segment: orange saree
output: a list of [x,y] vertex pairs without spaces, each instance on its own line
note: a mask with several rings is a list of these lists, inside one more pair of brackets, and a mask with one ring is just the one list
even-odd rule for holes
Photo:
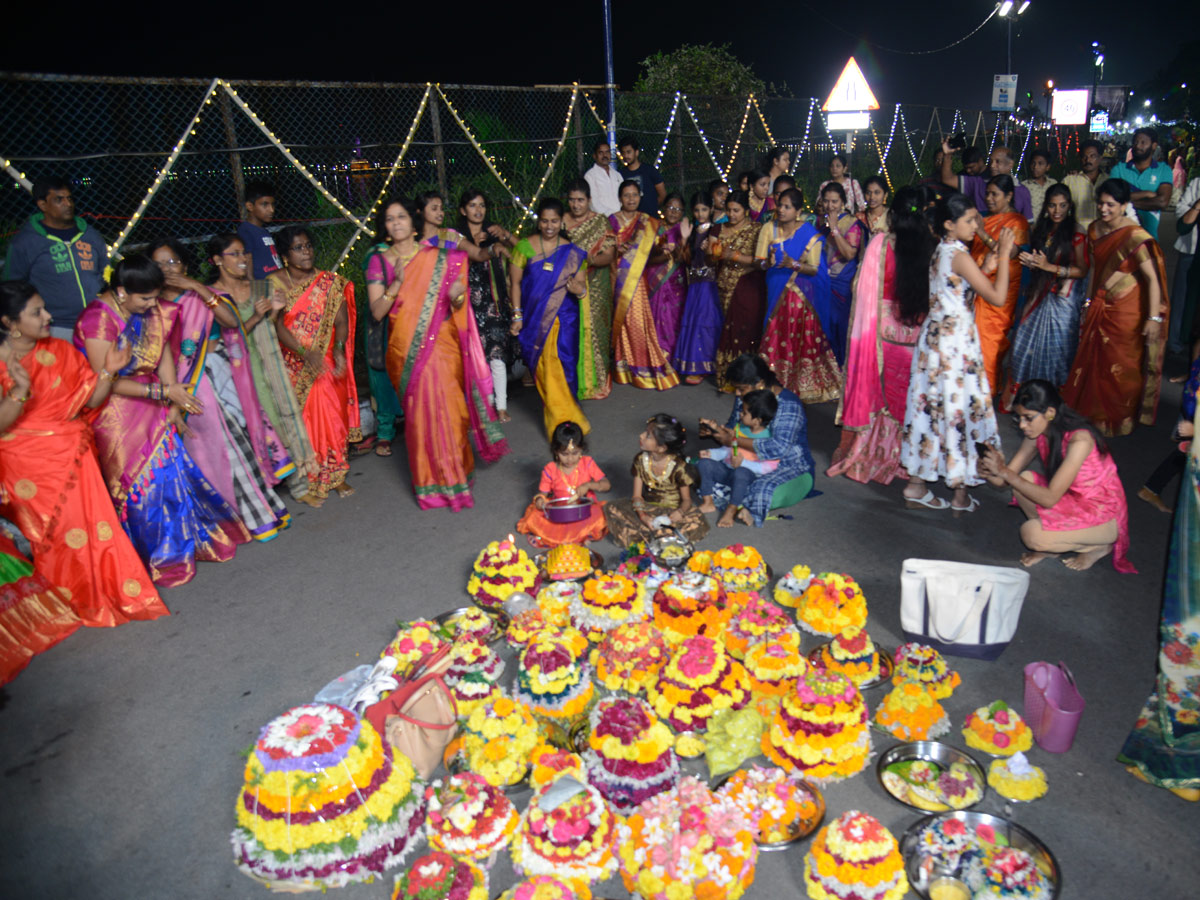
[[1142,262],[1152,259],[1159,283],[1161,314],[1169,321],[1168,298],[1163,254],[1157,242],[1141,226],[1129,225],[1100,236],[1097,221],[1088,230],[1093,269],[1088,302],[1084,311],[1078,350],[1062,394],[1065,401],[1092,421],[1105,436],[1129,434],[1137,423],[1149,425],[1154,423],[1160,387],[1165,329],[1161,328],[1157,340],[1149,344],[1141,334],[1148,314],[1148,293],[1137,272]]
[[[18,420],[0,436],[0,486],[8,497],[0,512],[18,525],[32,545],[36,573],[59,590],[85,625],[116,626],[133,619],[152,619],[168,614],[142,562],[123,529],[97,462],[91,428],[79,415],[93,392],[97,377],[82,354],[65,341],[51,338],[40,341],[21,363],[32,379],[31,396]],[[0,383],[6,392],[14,386],[5,364],[0,360]]]
[[[353,371],[353,350],[356,331],[356,312],[353,283],[331,272],[320,270],[308,285],[295,289],[276,276],[275,282],[287,298],[287,307],[283,314],[283,323],[296,337],[306,352],[316,348],[322,353],[325,371],[315,376],[302,357],[286,347],[282,348],[283,357],[302,412],[302,417],[319,466],[318,474],[309,476],[309,491],[315,499],[323,499],[344,482],[349,470],[348,443],[362,441],[358,400]],[[349,319],[345,346],[339,349],[334,343],[335,319],[344,306]],[[335,374],[335,366],[340,363],[343,367],[341,374]]]
[[[998,307],[976,298],[974,312],[989,387],[993,396],[1003,390],[1002,360],[1009,346],[1008,335],[1014,321],[1021,284],[1021,264],[1016,258],[1009,260],[1009,286],[1003,307]],[[983,219],[983,228],[993,241],[998,240],[1001,230],[1007,227],[1014,231],[1016,247],[1029,244],[1029,223],[1023,216],[1013,211],[988,216]],[[972,256],[980,267],[990,250],[977,235],[972,244]],[[989,278],[995,283],[996,273]]]

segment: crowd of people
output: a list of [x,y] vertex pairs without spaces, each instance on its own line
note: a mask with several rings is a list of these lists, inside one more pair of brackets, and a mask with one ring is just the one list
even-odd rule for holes
[[[346,478],[356,452],[390,456],[400,428],[419,507],[470,508],[476,454],[491,462],[504,454],[509,378],[537,387],[552,458],[518,528],[538,545],[611,537],[623,546],[671,527],[696,540],[715,524],[762,526],[771,509],[809,496],[815,472],[805,426],[805,404],[837,401],[842,438],[826,474],[864,482],[901,480],[907,508],[970,514],[980,505],[969,489],[987,482],[1010,489],[1024,514],[1025,566],[1057,554],[1077,570],[1111,554],[1117,571],[1132,572],[1124,495],[1106,440],[1154,421],[1165,352],[1189,352],[1192,404],[1197,383],[1194,254],[1200,178],[1184,185],[1176,209],[1181,246],[1174,301],[1170,304],[1157,224],[1176,187],[1172,167],[1155,161],[1157,135],[1141,128],[1126,161],[1103,173],[1100,144],[1082,144],[1082,168],[1055,182],[1045,153],[1029,153],[1029,179],[1016,180],[1012,152],[1000,146],[988,158],[945,142],[933,178],[896,190],[880,175],[856,181],[844,156],[834,156],[811,210],[782,147],[730,185],[718,180],[687,197],[669,191],[632,139],[594,148],[594,166],[567,186],[565,199],[541,199],[531,233],[516,235],[491,220],[487,196],[473,189],[458,198],[456,227],[446,226],[446,199],[436,192],[383,200],[365,267],[364,327],[351,280],[317,267],[312,231],[300,224],[273,230],[274,188],[262,182],[246,185],[243,223],[204,245],[205,284],[186,245],[164,239],[109,265],[103,239],[75,212],[69,182],[51,178],[33,186],[38,211],[12,241],[0,297],[0,508],[28,543],[33,566],[7,537],[0,551],[59,630],[13,640],[6,679],[57,633],[167,614],[156,588],[190,581],[198,561],[230,559],[242,543],[275,539],[291,522],[277,488],[310,507],[353,492]],[[735,396],[729,422],[701,421],[700,436],[714,442],[697,460],[684,456],[686,427],[668,412],[649,419],[632,464],[633,495],[599,506],[611,483],[585,450],[590,424],[580,403],[608,397],[614,382],[660,392],[709,379]],[[364,441],[353,361],[360,346],[378,428]],[[1138,495],[1155,504],[1187,458],[1176,449]],[[546,518],[548,503],[596,499],[587,518],[566,528]],[[1013,413],[1026,440],[1008,461],[1000,450],[996,411]]]

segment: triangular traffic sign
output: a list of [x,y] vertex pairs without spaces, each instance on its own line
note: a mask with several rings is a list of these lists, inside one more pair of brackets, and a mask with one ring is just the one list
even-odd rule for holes
[[844,68],[822,109],[827,112],[836,111],[855,111],[878,110],[880,106],[855,59],[851,57]]

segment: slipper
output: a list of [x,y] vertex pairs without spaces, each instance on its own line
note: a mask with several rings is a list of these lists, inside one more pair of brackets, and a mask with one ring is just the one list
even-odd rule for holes
[[959,507],[949,503],[949,508],[953,511],[956,516],[963,514],[970,513],[976,510],[981,505],[978,499],[974,497],[970,497],[970,503],[965,507]]
[[379,440],[374,449],[375,455],[382,457],[390,457],[392,454],[392,442],[389,440]]
[[364,455],[370,452],[376,443],[376,435],[369,435],[361,441],[351,445],[350,450],[350,455],[352,458]]
[[932,490],[927,490],[924,495],[919,498],[905,497],[905,508],[912,509],[926,508],[936,510],[943,510],[950,507],[951,504],[946,500],[933,494]]

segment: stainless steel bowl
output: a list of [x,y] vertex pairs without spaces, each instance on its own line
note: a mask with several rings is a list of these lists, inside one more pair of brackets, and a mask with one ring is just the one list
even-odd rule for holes
[[980,799],[970,806],[975,806],[986,797],[987,791],[986,773],[980,764],[970,755],[947,744],[937,741],[918,741],[897,745],[881,754],[876,764],[876,775],[880,785],[888,796],[911,809],[923,812],[929,812],[898,797],[886,787],[883,777],[887,767],[895,763],[907,761],[922,761],[935,763],[944,770],[949,768],[953,763],[962,763],[971,768],[981,787]]
[[[647,550],[654,559],[665,568],[678,569],[684,566],[694,551],[694,545],[680,534],[671,534],[654,538],[647,544]],[[663,556],[668,548],[672,548],[670,556]]]

